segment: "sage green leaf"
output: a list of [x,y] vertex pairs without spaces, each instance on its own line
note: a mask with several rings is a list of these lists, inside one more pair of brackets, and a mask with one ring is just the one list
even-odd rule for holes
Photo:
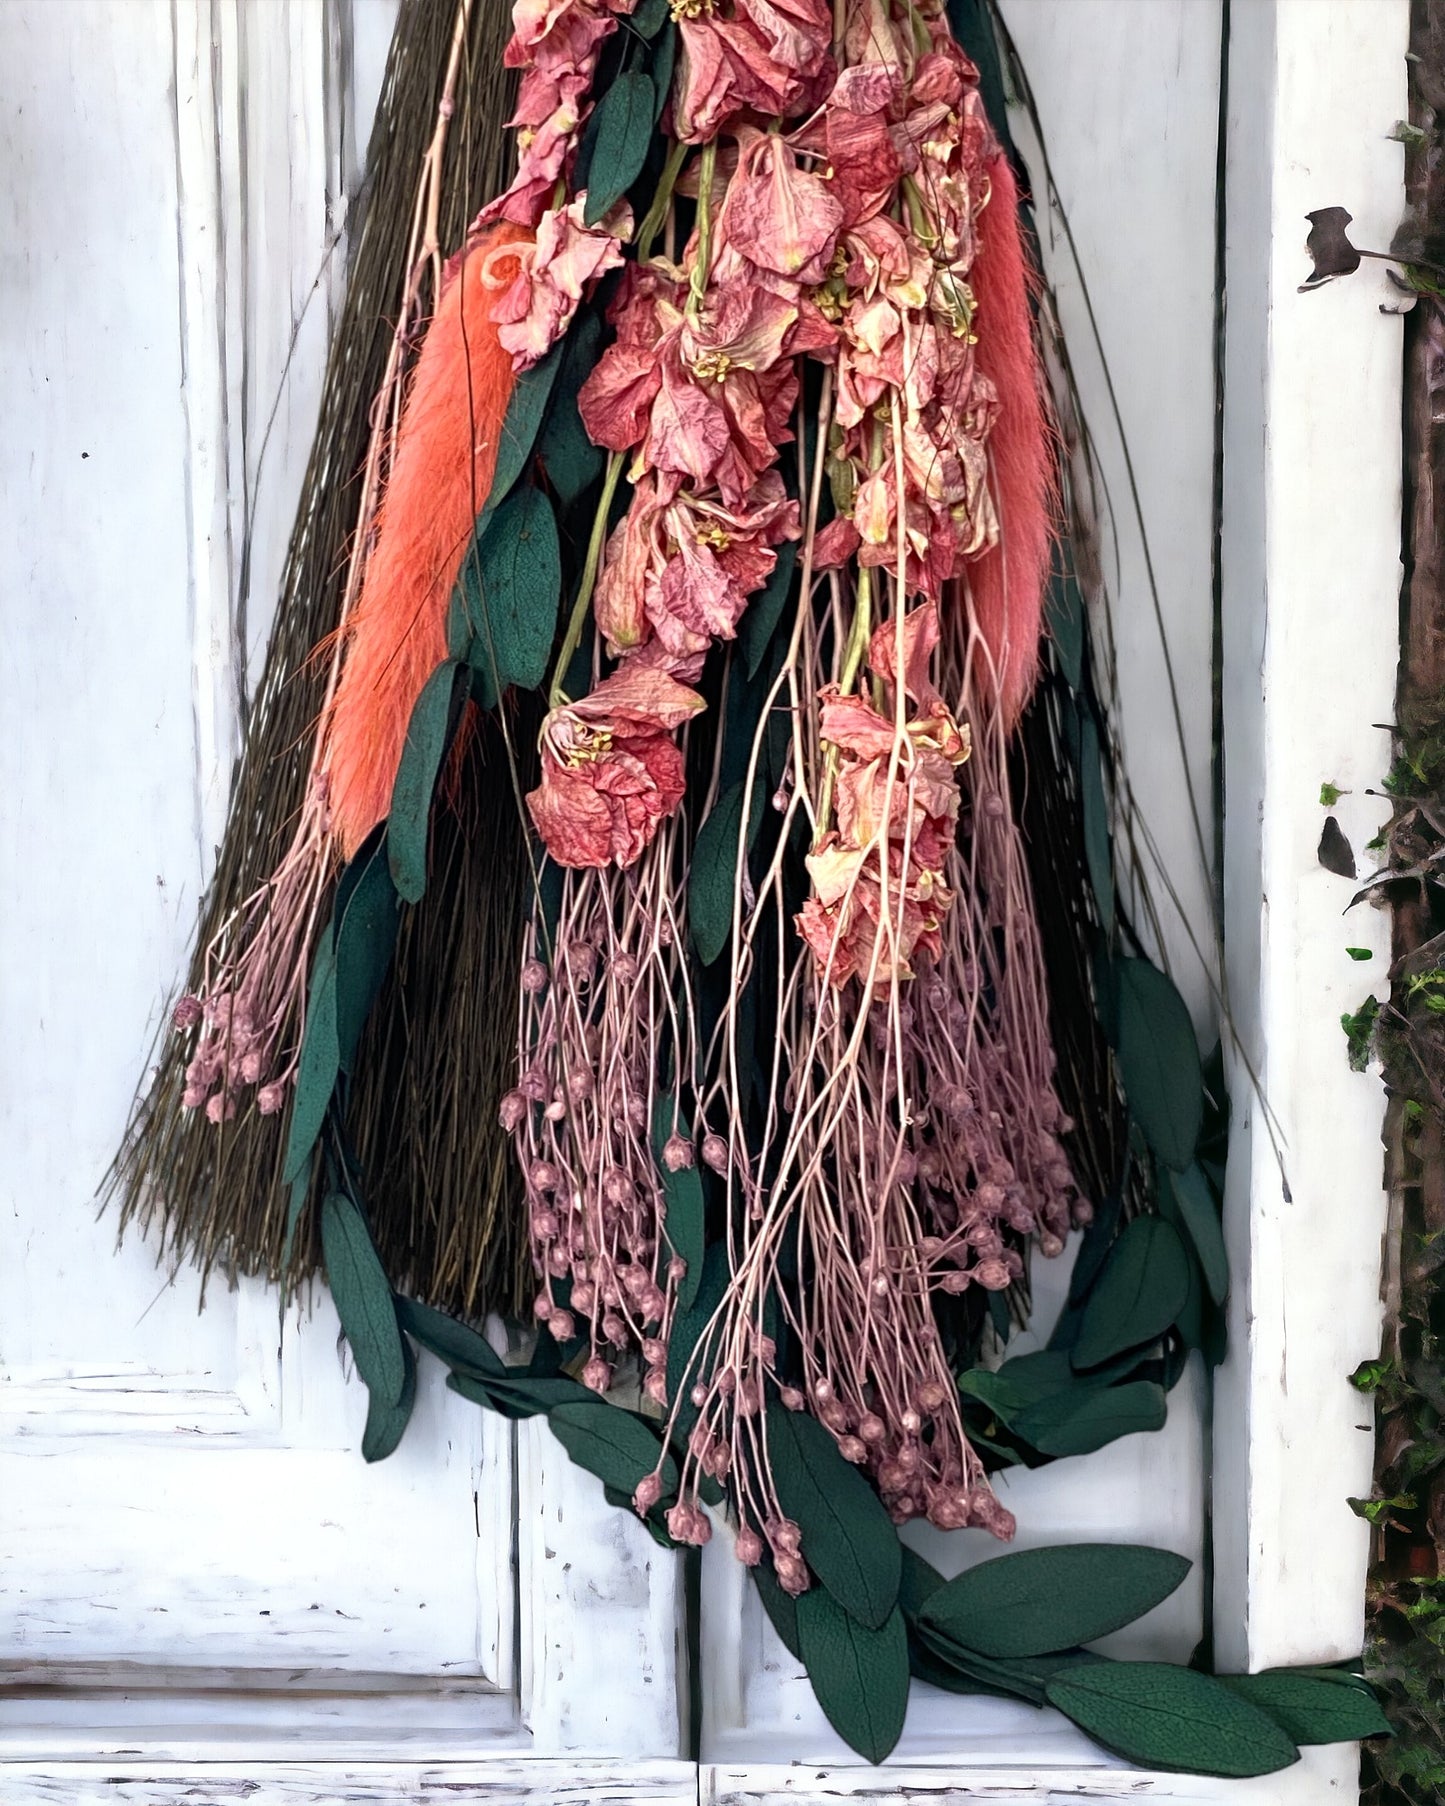
[[560,368],[536,448],[548,480],[564,508],[573,502],[602,474],[606,461],[604,451],[590,440],[577,409],[580,388],[600,358],[603,327],[599,315],[590,309],[578,314],[563,343]]
[[537,363],[516,379],[499,436],[492,486],[476,525],[476,537],[481,536],[491,516],[500,506],[525,468],[534,449],[545,412],[562,363],[565,340],[555,346]]
[[1212,1190],[1200,1165],[1194,1161],[1180,1173],[1166,1171],[1160,1174],[1160,1206],[1182,1230],[1194,1248],[1211,1297],[1216,1304],[1223,1304],[1228,1291],[1229,1269],[1220,1212]]
[[777,1493],[784,1514],[799,1525],[803,1555],[812,1571],[849,1614],[870,1629],[880,1629],[897,1602],[901,1575],[901,1553],[896,1531],[878,1497],[858,1470],[844,1459],[830,1433],[811,1415],[771,1404],[766,1411],[768,1446]]
[[1208,1675],[1166,1664],[1119,1662],[1072,1670],[1049,1681],[1046,1699],[1106,1748],[1145,1767],[1168,1771],[1233,1777],[1253,1776],[1282,1770],[1298,1759],[1298,1748],[1271,1717]]
[[540,1415],[548,1415],[556,1408],[580,1402],[595,1401],[596,1395],[567,1377],[529,1378],[516,1369],[508,1369],[504,1377],[453,1370],[446,1384],[460,1395],[511,1420],[521,1420]]
[[644,38],[653,39],[670,17],[670,0],[639,0],[629,22],[632,28]]
[[1109,812],[1105,791],[1099,734],[1093,715],[1086,710],[1081,713],[1079,757],[1080,800],[1085,857],[1101,923],[1105,934],[1112,934],[1115,914],[1115,898]]
[[650,71],[655,93],[653,121],[654,125],[661,120],[671,94],[675,69],[678,39],[676,25],[669,23],[667,29],[656,39]]
[[738,636],[749,679],[756,677],[781,616],[790,592],[798,558],[798,542],[789,540],[776,548],[776,562],[764,587],[751,599],[743,616]]
[[370,1390],[386,1405],[399,1405],[404,1388],[407,1368],[405,1349],[388,1280],[361,1213],[349,1198],[333,1191],[322,1201],[321,1234],[328,1283],[358,1372]]
[[392,1405],[375,1392],[369,1393],[368,1411],[361,1447],[363,1459],[369,1464],[384,1460],[394,1452],[404,1433],[414,1408],[417,1386],[416,1360],[409,1344],[403,1339],[405,1374],[400,1398]]
[[753,1579],[766,1613],[787,1650],[797,1660],[802,1660],[797,1621],[797,1600],[781,1587],[767,1556],[751,1569]]
[[1252,1675],[1218,1677],[1226,1688],[1268,1714],[1297,1745],[1354,1741],[1380,1735],[1394,1734],[1373,1692],[1363,1683],[1352,1678],[1348,1684],[1283,1668]]
[[335,907],[336,1025],[340,1070],[350,1072],[363,1026],[392,961],[399,924],[399,900],[390,874],[385,829],[380,829],[368,838],[339,880]]
[[1054,572],[1050,579],[1046,604],[1046,621],[1061,671],[1070,689],[1078,693],[1082,685],[1085,635],[1085,605],[1081,590],[1072,571]]
[[1005,1698],[1019,1697],[1015,1691],[994,1685],[948,1663],[923,1642],[915,1638],[910,1640],[909,1653],[910,1673],[914,1678],[955,1694]]
[[388,859],[392,880],[401,899],[416,904],[425,893],[431,807],[437,775],[446,746],[458,666],[450,660],[438,665],[414,705],[393,789],[387,828]]
[[943,1575],[926,1560],[906,1545],[900,1544],[901,1563],[898,1605],[908,1619],[916,1619],[930,1596],[945,1584]]
[[1074,1373],[1068,1353],[1049,1349],[1006,1360],[996,1371],[980,1367],[967,1370],[958,1378],[959,1390],[983,1403],[1004,1423],[1010,1424],[1018,1414],[1044,1399],[1081,1384],[1090,1383]]
[[686,1271],[678,1286],[679,1309],[686,1311],[696,1299],[702,1283],[705,1248],[705,1203],[701,1176],[695,1164],[675,1172],[669,1171],[662,1158],[664,1145],[674,1132],[692,1144],[692,1130],[687,1118],[670,1097],[660,1096],[655,1100],[652,1127],[652,1145],[665,1203],[664,1233],[673,1250],[686,1264]]
[[[743,830],[744,781],[730,786],[717,797],[697,836],[690,869],[688,897],[691,932],[698,956],[704,966],[713,963],[727,946],[732,931],[740,836]],[[750,853],[762,821],[756,786],[753,805],[749,810],[746,828],[746,848]]]
[[1091,1453],[1126,1435],[1161,1430],[1167,1417],[1167,1398],[1164,1388],[1153,1381],[1139,1381],[1126,1384],[1088,1388],[1080,1393],[1064,1392],[1043,1400],[1019,1415],[1010,1426],[1017,1436],[1039,1452],[1057,1458]]
[[1044,1701],[1044,1683],[1042,1678],[1029,1672],[1020,1664],[1007,1665],[961,1644],[954,1638],[945,1635],[925,1619],[920,1619],[914,1626],[917,1643],[937,1665],[973,1683],[967,1690],[981,1689],[995,1696],[1016,1698],[1040,1707]]
[[997,1658],[1040,1656],[1091,1642],[1135,1620],[1167,1598],[1186,1577],[1192,1563],[1172,1551],[1128,1544],[1074,1544],[1017,1552],[984,1561],[935,1590],[919,1615],[920,1625],[984,1655]]
[[910,1679],[906,1628],[901,1613],[894,1607],[876,1629],[867,1627],[848,1614],[833,1596],[815,1586],[797,1599],[796,1612],[800,1656],[824,1715],[848,1745],[872,1764],[882,1763],[895,1746],[903,1730]]
[[598,102],[583,222],[588,228],[598,223],[641,175],[652,139],[656,109],[656,91],[650,76],[640,71],[619,73]]
[[509,1372],[504,1362],[482,1335],[454,1318],[419,1301],[398,1296],[394,1302],[402,1329],[449,1366],[468,1374],[506,1378]]
[[329,924],[322,930],[312,965],[303,1038],[298,1061],[297,1077],[283,1165],[283,1181],[292,1187],[298,1184],[310,1159],[334,1093],[340,1065],[337,1023],[336,965],[333,933]]
[[485,673],[495,696],[510,685],[533,691],[544,682],[556,631],[561,589],[560,545],[552,505],[540,489],[522,487],[500,505],[476,540],[461,575],[462,590],[473,632],[471,662]]
[[723,1299],[730,1280],[727,1249],[721,1242],[707,1247],[701,1267],[701,1279],[690,1305],[678,1311],[669,1340],[666,1372],[668,1395],[674,1406],[676,1437],[683,1442],[696,1419],[697,1409],[688,1397],[693,1386],[710,1378],[712,1366],[712,1349],[698,1347]]
[[660,1468],[664,1498],[676,1493],[679,1481],[678,1470],[670,1455],[664,1453],[660,1436],[638,1415],[606,1402],[594,1394],[587,1400],[556,1405],[548,1413],[549,1426],[574,1463],[599,1477],[605,1483],[630,1496],[642,1478]]
[[1128,1224],[1115,1244],[1104,1269],[1084,1307],[1079,1334],[1070,1356],[1075,1369],[1094,1368],[1129,1350],[1139,1348],[1158,1339],[1173,1324],[1188,1300],[1190,1281],[1188,1256],[1175,1229],[1160,1217],[1143,1216]]
[[1198,1044],[1188,1010],[1171,980],[1145,959],[1127,958],[1113,962],[1113,981],[1117,1014],[1117,1052],[1123,1088],[1131,1111],[1151,1149],[1165,1165],[1180,1171],[1192,1161],[1202,1124],[1203,1084]]

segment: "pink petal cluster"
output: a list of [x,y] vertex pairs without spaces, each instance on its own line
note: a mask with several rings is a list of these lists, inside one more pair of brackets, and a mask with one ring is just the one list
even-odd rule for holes
[[[953,719],[928,677],[928,662],[938,640],[937,607],[929,601],[903,620],[903,695],[917,706],[901,727],[860,695],[840,695],[834,685],[822,693],[821,738],[840,755],[835,792],[836,825],[825,833],[805,861],[814,889],[796,920],[822,977],[839,989],[856,976],[876,990],[914,976],[916,956],[938,957],[942,921],[954,898],[943,874],[955,841],[959,806],[957,768],[969,757],[969,736]],[[873,635],[869,666],[897,698],[895,627],[887,626]]]
[[683,760],[672,732],[704,706],[701,697],[665,672],[631,661],[581,701],[551,710],[541,733],[542,771],[540,784],[526,799],[536,825],[558,864],[573,867],[631,866],[654,836],[658,823],[674,812],[684,792]]
[[558,182],[565,176],[582,125],[590,109],[590,95],[601,45],[617,28],[617,16],[632,14],[637,0],[517,0],[513,8],[513,34],[504,55],[505,67],[524,69],[511,125],[518,130],[518,172],[511,186],[482,211],[482,222],[501,218],[535,228],[552,205]]
[[830,0],[673,0],[678,30],[678,66],[672,113],[674,135],[682,142],[698,144],[708,141],[746,112],[767,118],[789,118],[811,109],[823,98],[834,72],[831,50],[833,22]]
[[623,263],[622,245],[631,235],[633,221],[625,201],[590,228],[584,222],[585,197],[565,205],[543,214],[533,243],[510,247],[515,274],[505,290],[494,298],[490,312],[498,325],[498,341],[512,356],[514,369],[521,371],[537,363],[566,332],[589,285]]

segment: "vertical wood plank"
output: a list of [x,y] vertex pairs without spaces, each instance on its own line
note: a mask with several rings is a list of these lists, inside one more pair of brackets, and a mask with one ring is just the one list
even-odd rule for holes
[[[1354,886],[1318,865],[1322,782],[1347,791],[1335,811],[1364,871],[1385,810],[1366,791],[1386,774],[1397,648],[1400,528],[1400,325],[1379,311],[1390,292],[1379,267],[1304,296],[1306,211],[1338,203],[1354,214],[1357,243],[1387,245],[1403,203],[1400,148],[1385,137],[1405,109],[1406,0],[1320,5],[1308,0],[1255,0],[1232,10],[1227,200],[1228,318],[1225,401],[1224,600],[1227,927],[1230,987],[1242,1047],[1230,1063],[1235,1112],[1226,1215],[1234,1282],[1229,1360],[1220,1377],[1215,1482],[1216,1628],[1221,1661],[1252,1666],[1347,1657],[1361,1648],[1367,1532],[1344,1501],[1371,1488],[1371,1412],[1345,1376],[1379,1345],[1378,1257],[1384,1220],[1380,1081],[1348,1070],[1340,1013],[1355,1009],[1388,963],[1387,923],[1367,907],[1343,916]],[[1370,949],[1370,965],[1352,963],[1346,944]]]

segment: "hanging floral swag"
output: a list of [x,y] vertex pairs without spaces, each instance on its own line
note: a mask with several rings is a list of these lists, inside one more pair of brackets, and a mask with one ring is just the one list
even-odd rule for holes
[[[115,1174],[125,1209],[210,1266],[300,1281],[320,1256],[369,1406],[362,1454],[383,1460],[405,1433],[424,1349],[463,1397],[515,1419],[544,1414],[561,1445],[667,1548],[727,1534],[831,1722],[857,1752],[881,1763],[901,1733],[910,1680],[1055,1706],[1118,1755],[1167,1770],[1250,1776],[1289,1765],[1302,1745],[1387,1729],[1353,1667],[1239,1676],[1105,1658],[1086,1647],[1164,1600],[1190,1565],[1167,1550],[1096,1544],[998,1556],[947,1582],[897,1537],[908,1520],[1013,1535],[990,1478],[1159,1428],[1191,1352],[1223,1353],[1222,1098],[1174,985],[1145,954],[1116,893],[1108,795],[1124,810],[1072,547],[1088,548],[1090,516],[1055,441],[1087,446],[1050,309],[1040,306],[991,15],[967,0],[518,0],[504,63],[516,71],[516,174],[441,262],[449,127],[497,83],[468,0],[407,0],[383,104],[381,165],[352,279],[396,331],[377,343],[351,315],[331,375],[370,386],[323,420],[278,630],[191,981]],[[430,1268],[369,1193],[451,1162],[472,1190],[425,1222]],[[1005,1356],[1028,1311],[1027,1254],[1053,1259],[1081,1231],[1065,1308],[1042,1352]],[[315,518],[365,449],[359,501],[339,584]],[[405,112],[430,121],[419,185],[386,151]],[[474,1327],[494,1306],[514,1315],[507,1359]],[[512,1245],[524,1247],[531,1322],[516,1321]],[[455,952],[486,916],[489,961]]]

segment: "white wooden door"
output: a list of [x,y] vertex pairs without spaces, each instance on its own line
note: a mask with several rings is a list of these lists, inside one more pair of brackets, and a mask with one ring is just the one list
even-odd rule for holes
[[[325,347],[344,269],[346,216],[395,11],[381,0],[0,0],[0,596],[0,854],[4,952],[0,1080],[0,1800],[21,1803],[193,1799],[191,1764],[205,1762],[219,1793],[261,1803],[363,1798],[607,1798],[690,1798],[679,1699],[677,1567],[533,1426],[514,1431],[447,1392],[432,1369],[401,1452],[374,1468],[359,1459],[365,1392],[344,1374],[330,1300],[282,1316],[265,1288],[212,1286],[203,1312],[189,1271],[169,1282],[134,1238],[120,1247],[93,1202],[186,947],[223,815],[241,688],[257,668],[315,415]],[[250,593],[240,595],[241,545],[250,536]]]
[[[1383,278],[1303,296],[1305,212],[1342,203],[1357,217],[1360,245],[1388,244],[1403,203],[1400,151],[1385,136],[1405,110],[1406,5],[1392,0],[1000,0],[1036,97],[1046,144],[1015,120],[1037,188],[1042,245],[1108,491],[1101,551],[1117,643],[1117,721],[1129,780],[1153,844],[1144,856],[1161,914],[1162,950],[1208,1048],[1219,1037],[1216,886],[1227,898],[1226,981],[1238,1042],[1226,1041],[1234,1119],[1226,1216],[1233,1276],[1230,1356],[1210,1398],[1197,1363],[1171,1396],[1168,1427],[1044,1469],[1003,1475],[999,1492],[1021,1523],[1017,1547],[1090,1539],[1174,1547],[1198,1564],[1180,1593],[1106,1645],[1117,1655],[1186,1661],[1205,1626],[1208,1552],[1218,1661],[1229,1670],[1348,1657],[1361,1649],[1366,1538],[1344,1499],[1370,1490],[1371,1423],[1345,1376],[1378,1348],[1377,1238],[1383,1222],[1380,1086],[1347,1070],[1337,1020],[1360,1001],[1345,942],[1388,956],[1386,925],[1367,910],[1341,921],[1353,887],[1318,867],[1321,783],[1348,789],[1342,823],[1362,848],[1384,819],[1369,790],[1388,768],[1399,576],[1399,339]],[[724,1550],[704,1553],[702,1797],[713,1806],[775,1806],[805,1798],[875,1802],[1237,1801],[1238,1806],[1312,1806],[1359,1797],[1354,1748],[1309,1749],[1298,1767],[1251,1784],[1142,1773],[1105,1757],[1056,1713],[915,1686],[902,1740],[885,1770],[862,1768],[824,1721],[806,1682]],[[1212,664],[1221,560],[1226,837],[1222,876],[1212,846]],[[908,1529],[907,1538],[949,1575],[998,1551],[984,1533]],[[1061,1302],[1067,1253],[1056,1267],[1036,1259],[1034,1348]],[[1223,205],[1225,309],[1217,322],[1216,208]],[[1217,323],[1230,359],[1218,414]]]

